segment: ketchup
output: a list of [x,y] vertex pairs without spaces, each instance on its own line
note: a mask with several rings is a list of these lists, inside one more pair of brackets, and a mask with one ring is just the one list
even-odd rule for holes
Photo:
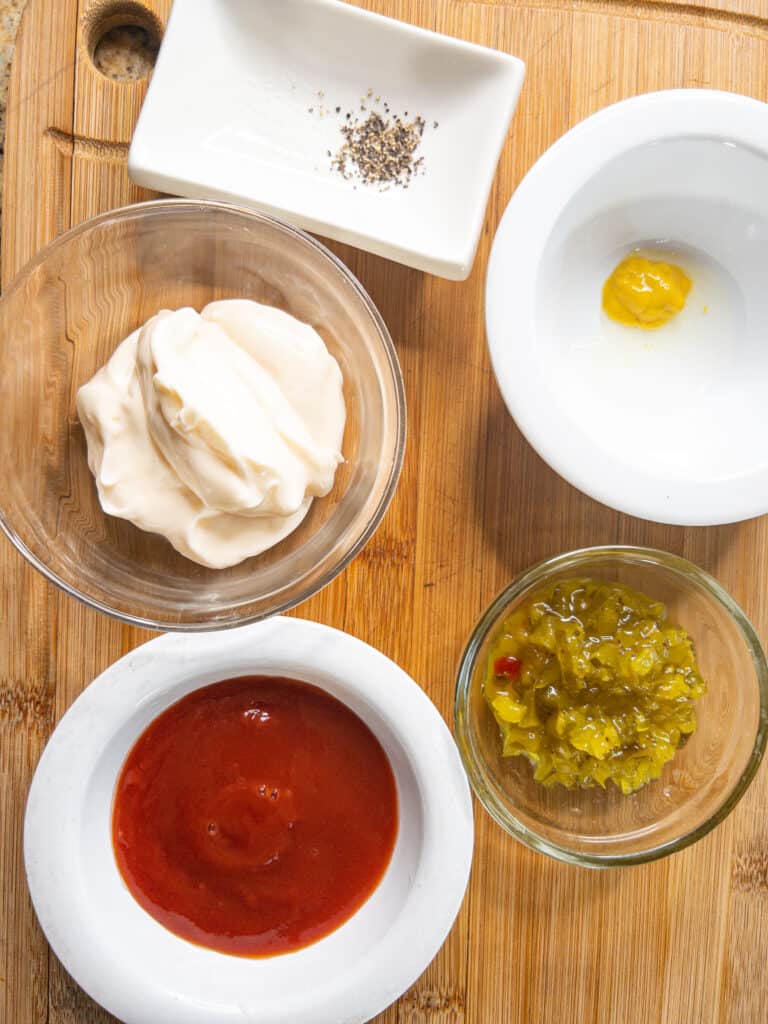
[[396,784],[387,756],[369,728],[347,706],[316,686],[285,678],[250,676],[219,682],[190,693],[157,717],[139,738],[126,759],[116,787],[113,816],[113,845],[119,869],[136,902],[168,929],[183,938],[219,951],[244,956],[267,956],[299,949],[325,936],[349,918],[373,892],[389,864],[398,829]]

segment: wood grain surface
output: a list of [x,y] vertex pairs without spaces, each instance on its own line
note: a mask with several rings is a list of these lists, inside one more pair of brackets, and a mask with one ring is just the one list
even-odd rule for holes
[[[483,331],[482,288],[491,237],[511,192],[535,159],[570,126],[613,100],[661,87],[700,86],[737,90],[768,101],[768,0],[703,0],[702,4],[622,0],[475,0],[366,0],[370,9],[517,54],[527,62],[527,80],[493,189],[474,273],[466,283],[448,283],[336,244],[330,244],[368,289],[390,327],[404,371],[409,411],[409,443],[400,487],[380,530],[348,570],[295,613],[345,629],[383,650],[417,679],[450,722],[456,661],[476,618],[498,589],[530,562],[574,547],[609,542],[647,544],[681,553],[723,581],[768,641],[768,525],[765,520],[714,529],[682,529],[649,524],[603,508],[565,484],[530,450],[506,412],[492,376]],[[464,907],[445,946],[418,983],[376,1021],[389,1024],[710,1024],[765,1024],[768,1014],[768,765],[764,764],[753,786],[727,822],[687,851],[649,866],[597,873],[566,866],[528,851],[503,834],[478,806],[475,866]],[[46,585],[3,540],[0,549],[0,1015],[1,1024],[94,1024],[114,1020],[82,994],[48,950],[31,909],[22,865],[22,819],[27,788],[45,740],[62,713],[97,673],[150,635],[87,610]],[[97,20],[138,5],[91,0],[29,0],[11,80],[3,219],[2,280],[4,286],[41,245],[88,215],[147,196],[126,179],[125,156],[146,83],[115,83],[94,70],[87,47]],[[146,6],[164,22],[171,0],[147,0]]]

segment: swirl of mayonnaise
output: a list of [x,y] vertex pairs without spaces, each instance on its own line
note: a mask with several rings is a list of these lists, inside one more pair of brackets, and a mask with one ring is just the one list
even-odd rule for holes
[[77,411],[86,435],[89,462],[104,512],[127,519],[143,529],[164,535],[181,554],[211,569],[229,567],[272,546],[297,527],[306,514],[313,497],[326,495],[331,489],[341,453],[345,416],[341,371],[317,331],[281,310],[244,299],[212,302],[199,313],[190,308],[159,312],[122,342],[106,365],[77,393]]

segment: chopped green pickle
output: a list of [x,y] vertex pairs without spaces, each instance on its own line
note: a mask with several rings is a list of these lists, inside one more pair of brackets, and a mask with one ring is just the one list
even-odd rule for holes
[[628,795],[658,776],[696,727],[695,701],[707,690],[696,662],[693,642],[686,631],[668,622],[666,605],[623,585],[581,578],[563,580],[534,596],[506,619],[491,648],[483,692],[500,728],[504,756],[524,756],[533,764],[535,780],[545,785],[604,787],[609,781]]

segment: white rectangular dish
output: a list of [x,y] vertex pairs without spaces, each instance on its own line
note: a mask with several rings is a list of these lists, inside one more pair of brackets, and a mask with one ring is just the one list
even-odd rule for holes
[[[129,174],[140,185],[193,198],[218,198],[253,206],[307,229],[449,279],[463,280],[471,270],[495,170],[524,78],[524,65],[518,58],[385,18],[333,0],[176,0],[130,149]],[[424,159],[405,186],[362,183],[355,175],[346,180],[332,162],[344,140],[342,126],[363,122],[373,110],[388,121],[398,115],[405,124],[424,119],[423,133],[415,157]]]

